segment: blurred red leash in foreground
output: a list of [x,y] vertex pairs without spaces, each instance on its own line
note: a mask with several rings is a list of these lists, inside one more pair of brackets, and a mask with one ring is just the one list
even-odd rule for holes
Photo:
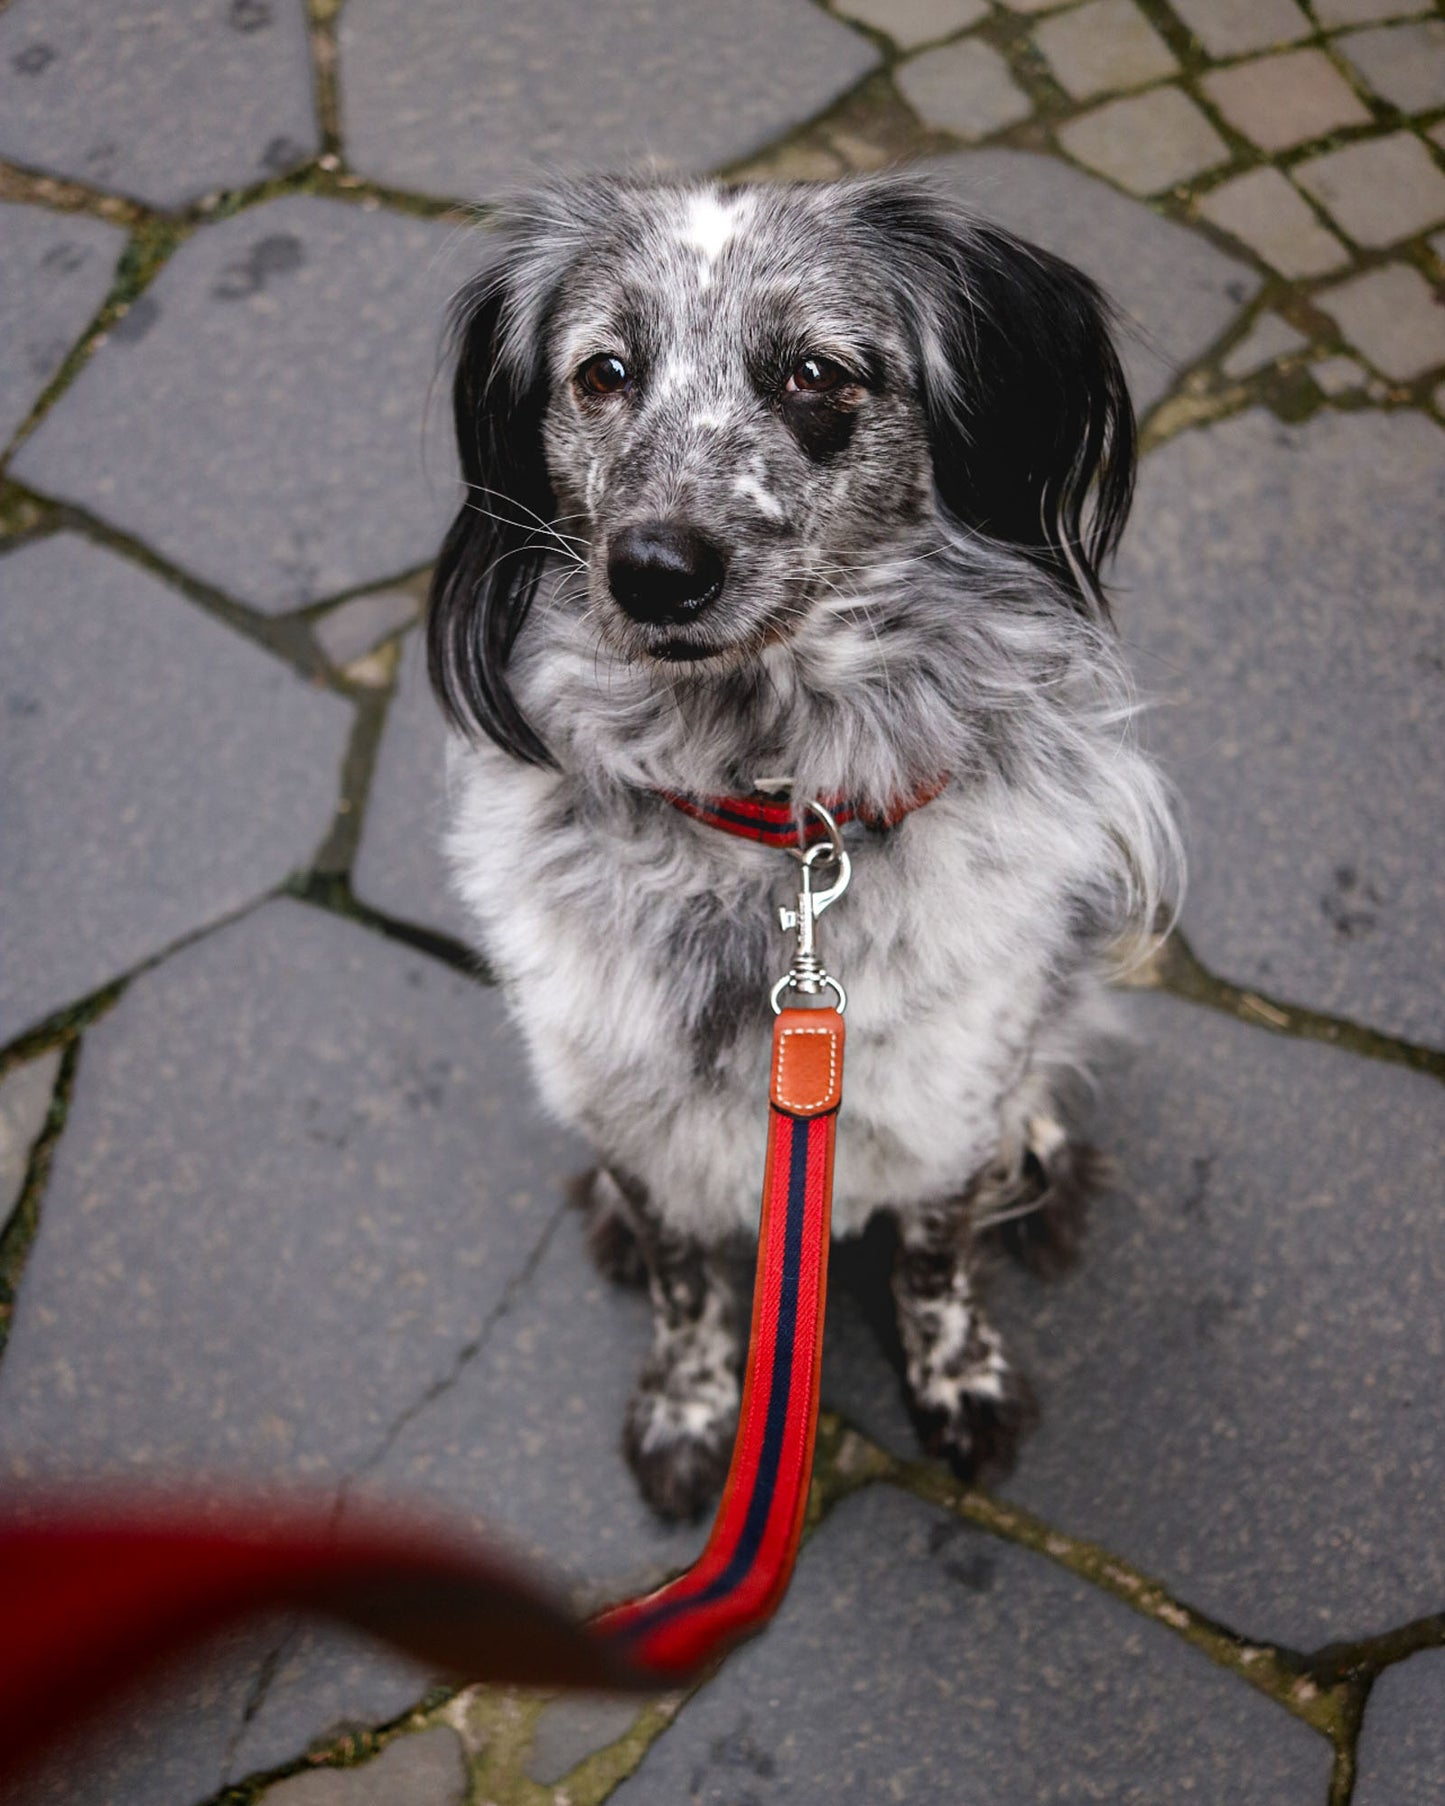
[[[276,1609],[316,1612],[368,1633],[435,1670],[475,1682],[628,1690],[676,1686],[768,1620],[787,1590],[801,1533],[815,1440],[831,1210],[834,1133],[841,1092],[846,997],[815,955],[814,921],[848,886],[850,865],[831,815],[813,803],[828,837],[798,853],[803,873],[796,908],[781,915],[798,937],[793,967],[774,988],[775,1027],[770,1078],[770,1116],[751,1335],[739,1426],[723,1498],[706,1547],[692,1568],[667,1586],[582,1623],[551,1592],[475,1542],[359,1514],[339,1523],[331,1507],[252,1508],[195,1502],[11,1500],[0,1529],[0,1775],[30,1762],[85,1714],[101,1708],[159,1662],[243,1616]],[[780,1008],[790,989],[815,1000],[832,989],[839,1007]],[[837,868],[830,889],[812,889],[819,863]]]

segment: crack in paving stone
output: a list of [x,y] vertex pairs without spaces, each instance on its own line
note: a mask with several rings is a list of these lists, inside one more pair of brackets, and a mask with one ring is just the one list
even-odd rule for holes
[[13,1045],[0,1059],[0,1075],[60,1039],[62,1055],[44,1125],[30,1149],[25,1177],[17,1200],[0,1235],[0,1360],[7,1348],[19,1286],[40,1225],[42,1200],[55,1149],[63,1129],[73,1095],[83,1032],[117,1001],[123,986],[113,985],[93,1000],[68,1012],[62,1029],[48,1035],[38,1030]]
[[[28,502],[44,511],[43,525],[25,535],[24,544],[60,531],[70,531],[145,570],[203,612],[287,665],[300,679],[355,703],[359,694],[357,687],[332,671],[312,639],[307,622],[298,614],[266,616],[231,598],[164,559],[143,542],[69,502],[60,501],[11,482],[7,484],[7,496]],[[4,552],[19,548],[19,541],[4,547]]]
[[1138,980],[1182,999],[1215,1008],[1242,1021],[1284,1037],[1323,1042],[1367,1058],[1405,1066],[1445,1082],[1445,1051],[1408,1041],[1357,1023],[1241,987],[1210,972],[1199,960],[1180,931],[1176,928],[1154,957],[1151,967]]
[[260,1713],[270,1692],[285,1652],[299,1633],[299,1620],[292,1620],[279,1635],[276,1643],[263,1657],[257,1669],[238,1721],[227,1743],[218,1784],[223,1791],[229,1784],[229,1776],[246,1731]]
[[428,1407],[454,1389],[473,1363],[485,1350],[494,1333],[536,1273],[569,1206],[565,1198],[557,1204],[528,1256],[507,1282],[497,1302],[485,1318],[477,1334],[456,1352],[449,1372],[429,1382],[416,1398],[402,1409],[384,1431],[372,1452],[340,1480],[333,1520],[339,1522],[353,1488],[383,1462],[401,1434]]
[[455,970],[459,975],[492,988],[498,982],[481,953],[439,931],[392,916],[361,901],[355,895],[346,874],[311,872],[296,875],[279,893],[343,917],[381,935],[418,950]]

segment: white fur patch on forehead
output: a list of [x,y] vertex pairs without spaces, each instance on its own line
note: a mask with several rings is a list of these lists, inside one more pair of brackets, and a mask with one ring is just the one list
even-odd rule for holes
[[689,196],[685,217],[676,234],[678,242],[699,253],[698,277],[701,286],[707,286],[711,281],[713,265],[752,212],[755,204],[753,195],[742,194],[728,201],[712,190],[703,190]]

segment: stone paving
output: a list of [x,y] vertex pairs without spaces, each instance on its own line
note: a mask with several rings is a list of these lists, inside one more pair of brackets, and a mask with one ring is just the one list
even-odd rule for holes
[[1445,1795],[1445,1419],[1441,845],[1445,727],[1445,22],[1421,0],[699,0],[469,9],[451,0],[10,0],[0,19],[0,1340],[0,1475],[311,1483],[337,1500],[413,1498],[505,1535],[592,1604],[677,1569],[702,1536],[648,1518],[616,1450],[622,1401],[647,1340],[646,1308],[594,1276],[561,1191],[584,1152],[538,1117],[497,997],[469,954],[437,853],[442,741],[414,624],[454,481],[436,353],[444,299],[482,255],[487,204],[532,170],[636,163],[805,179],[919,158],[977,207],[1089,268],[1119,303],[1146,449],[1137,513],[1116,574],[1121,626],[1187,818],[1194,876],[1182,926],[1128,1003],[1139,1036],[1102,1089],[1095,1128],[1117,1166],[1080,1270],[1052,1289],[1000,1271],[995,1308],[1039,1387],[1044,1420],[1006,1485],[968,1491],[918,1455],[902,1409],[870,1245],[839,1248],[810,1539],[778,1623],[692,1695],[643,1705],[454,1688],[318,1624],[255,1624],[141,1696],[13,1797],[78,1806],[591,1806],[597,1802],[1200,1800],[1413,1806]]

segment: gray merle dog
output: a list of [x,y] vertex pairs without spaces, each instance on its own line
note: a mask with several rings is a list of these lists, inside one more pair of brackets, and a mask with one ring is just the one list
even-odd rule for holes
[[792,859],[688,817],[669,797],[738,798],[785,777],[795,797],[848,798],[866,821],[938,789],[894,826],[850,828],[854,885],[827,923],[827,955],[849,986],[849,1067],[837,1149],[835,1230],[854,1235],[876,1211],[896,1224],[892,1285],[909,1401],[926,1443],[965,1473],[1007,1456],[1029,1416],[1029,1393],[979,1306],[975,1270],[979,1231],[1006,1219],[1016,1247],[1037,1257],[1070,1253],[1091,1156],[1066,1123],[1065,1095],[1109,1018],[1103,984],[1120,949],[1147,934],[1177,893],[1179,854],[1163,784],[1131,741],[1131,698],[1099,582],[1132,496],[1135,428],[1102,297],[1078,270],[967,213],[915,178],[879,177],[815,186],[584,180],[546,189],[502,221],[498,256],[458,300],[455,411],[466,497],[437,569],[429,621],[431,675],[454,727],[448,854],[552,1111],[590,1137],[602,1163],[587,1183],[594,1247],[605,1268],[649,1285],[656,1337],[627,1414],[623,1443],[646,1498],[665,1515],[695,1514],[721,1482],[739,1401],[741,1310],[725,1249],[755,1228],[765,1141],[770,984],[786,964],[775,908],[796,886]]

